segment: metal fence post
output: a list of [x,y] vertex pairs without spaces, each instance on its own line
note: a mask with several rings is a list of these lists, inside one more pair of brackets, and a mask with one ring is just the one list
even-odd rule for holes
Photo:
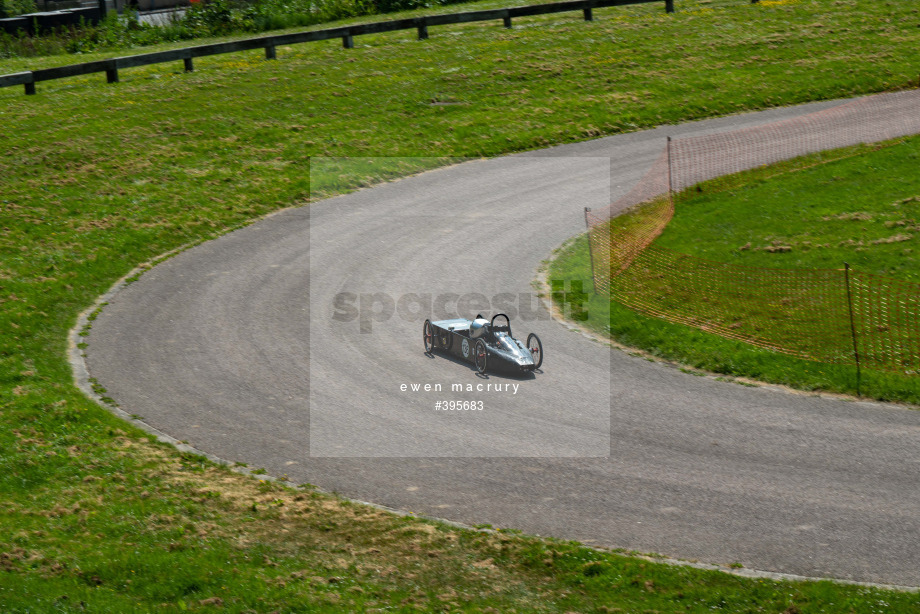
[[857,339],[850,282],[850,274],[849,276],[850,267],[848,263],[845,263],[845,279],[849,316],[851,335],[853,346],[853,352],[857,370],[857,396],[861,396],[860,383],[861,385],[861,370]]
[[674,192],[673,188],[672,165],[671,146],[672,140],[671,136],[667,136],[667,154],[668,176],[668,191],[670,204],[673,209],[674,203]]
[[591,226],[588,217],[588,215],[591,209],[585,206],[584,211],[587,232],[587,236],[589,251],[589,256],[591,269],[592,283],[595,295],[597,292],[597,284],[594,265],[592,242],[591,241]]

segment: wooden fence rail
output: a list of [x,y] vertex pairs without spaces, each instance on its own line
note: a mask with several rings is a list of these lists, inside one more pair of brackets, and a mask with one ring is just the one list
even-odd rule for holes
[[280,35],[268,36],[116,58],[4,75],[0,75],[0,87],[23,85],[27,95],[36,94],[35,83],[75,76],[104,72],[109,83],[117,83],[119,69],[183,60],[185,71],[193,71],[193,58],[263,48],[267,59],[276,59],[276,47],[301,43],[341,38],[345,49],[354,48],[354,36],[403,30],[416,29],[420,40],[428,39],[428,27],[463,23],[502,20],[504,27],[511,28],[512,18],[582,10],[585,20],[593,20],[593,9],[607,7],[663,2],[668,13],[674,12],[674,0],[575,0],[571,1],[489,10],[465,12],[386,21]]

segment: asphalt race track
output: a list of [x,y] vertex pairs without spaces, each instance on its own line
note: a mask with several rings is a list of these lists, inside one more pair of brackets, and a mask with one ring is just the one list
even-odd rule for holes
[[[200,450],[354,498],[427,515],[718,564],[801,575],[920,586],[920,411],[881,404],[843,401],[715,381],[633,357],[589,339],[548,317],[530,285],[542,261],[564,240],[584,231],[583,207],[601,208],[631,188],[661,152],[665,137],[707,133],[763,124],[841,104],[829,102],[628,134],[516,156],[467,162],[284,212],[168,259],[117,293],[92,326],[86,360],[89,371],[126,412]],[[492,312],[510,310],[515,337],[537,331],[545,347],[544,371],[531,378],[479,377],[469,364],[423,352],[421,333],[423,318]],[[482,410],[438,411],[438,400],[482,402]]]

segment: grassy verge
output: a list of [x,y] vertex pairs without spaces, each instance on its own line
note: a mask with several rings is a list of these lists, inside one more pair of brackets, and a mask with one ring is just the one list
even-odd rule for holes
[[[492,155],[700,117],[902,87],[913,81],[920,63],[918,14],[910,3],[842,2],[829,11],[826,2],[760,3],[730,1],[679,3],[683,10],[668,17],[659,6],[594,11],[598,21],[586,23],[571,15],[526,19],[508,32],[495,23],[432,29],[432,39],[419,43],[412,32],[363,37],[347,52],[336,42],[278,49],[279,61],[266,62],[258,51],[198,60],[195,74],[167,64],[123,71],[121,84],[108,86],[99,75],[40,84],[38,96],[24,97],[19,87],[0,91],[0,373],[0,601],[6,611],[135,611],[222,608],[226,611],[374,609],[534,611],[748,610],[915,610],[917,596],[826,584],[780,584],[668,567],[505,534],[488,536],[394,518],[310,493],[290,492],[220,470],[152,443],[78,394],[65,359],[66,333],[80,311],[138,263],[187,243],[211,237],[276,209],[308,202],[309,157],[394,156],[406,159],[382,168],[344,162],[319,181],[312,193],[331,194],[419,168],[410,158]],[[0,61],[0,73],[63,63],[60,57]]]
[[[6,502],[0,520],[16,519],[16,530],[0,541],[0,602],[5,612],[131,611],[318,612],[371,611],[567,612],[730,611],[824,611],[829,602],[844,610],[909,612],[917,604],[917,595],[820,583],[787,583],[744,579],[718,572],[672,567],[617,554],[596,552],[571,542],[533,539],[510,532],[483,533],[431,523],[239,476],[197,458],[144,442],[144,438],[109,429],[113,443],[100,450],[84,441],[67,455],[93,467],[74,473],[65,485],[50,483],[31,490],[28,502]],[[19,445],[52,449],[56,441],[37,440]]]
[[[920,181],[913,170],[920,155],[920,137],[874,146],[862,146],[811,156],[702,185],[704,191],[679,199],[673,219],[653,245],[711,261],[762,269],[842,269],[845,261],[857,272],[879,274],[914,282],[920,280],[915,257]],[[656,356],[712,372],[761,380],[802,389],[856,394],[856,368],[801,360],[684,326],[640,315],[613,301],[610,319],[589,319],[589,325],[628,346],[639,348]],[[711,276],[705,293],[672,276],[667,270],[650,277],[634,271],[644,267],[638,260],[627,274],[632,293],[648,294],[662,310],[691,311],[729,324],[740,333],[753,334],[762,326],[764,337],[813,355],[838,350],[845,354],[851,350],[847,314],[813,309],[801,313],[795,301],[782,305],[769,302],[763,287],[752,287],[750,297],[736,278]],[[875,398],[920,403],[920,381],[915,377],[869,371],[862,378],[861,392]],[[566,246],[550,271],[553,278],[590,279],[590,264],[584,239]],[[657,220],[654,207],[640,207],[615,221],[618,235],[645,226],[642,219]],[[811,292],[817,297],[829,280],[816,276]],[[887,333],[894,338],[913,334],[893,323]],[[842,293],[842,276],[836,275],[828,282]],[[794,294],[794,289],[776,287],[777,296]],[[802,334],[802,326],[815,317],[809,335]],[[712,304],[708,297],[723,297]],[[826,323],[836,317],[835,327]]]

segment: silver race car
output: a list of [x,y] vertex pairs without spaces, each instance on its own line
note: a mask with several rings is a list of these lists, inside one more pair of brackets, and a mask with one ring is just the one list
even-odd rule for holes
[[510,320],[506,314],[496,314],[490,321],[479,314],[473,321],[461,318],[435,321],[426,320],[423,329],[423,340],[426,353],[431,353],[436,349],[459,357],[473,364],[480,373],[484,373],[488,370],[499,372],[521,374],[533,372],[541,367],[543,360],[543,348],[539,338],[534,332],[528,335],[526,344],[513,337],[511,331]]

